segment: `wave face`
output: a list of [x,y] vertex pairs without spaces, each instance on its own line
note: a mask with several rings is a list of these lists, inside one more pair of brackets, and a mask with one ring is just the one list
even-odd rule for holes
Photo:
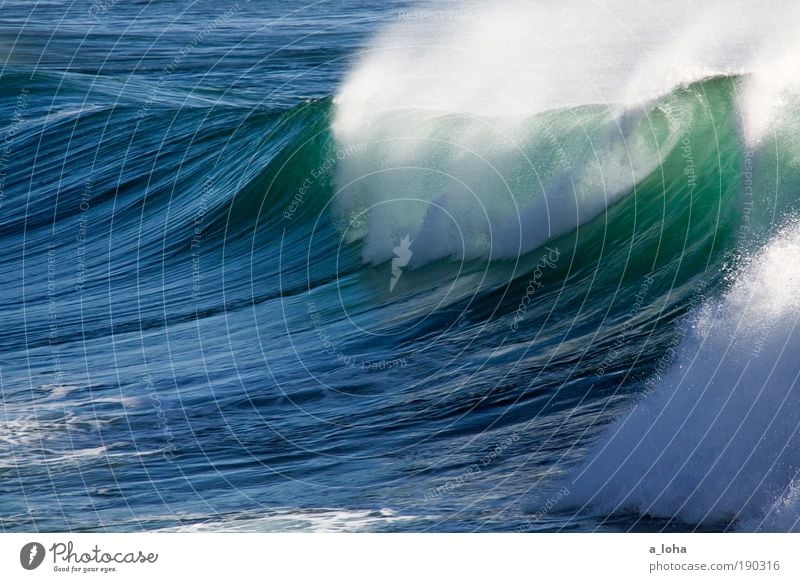
[[689,2],[660,9],[637,2],[464,4],[328,3],[325,8],[187,3],[182,18],[158,3],[106,3],[102,15],[55,3],[3,8],[0,128],[8,151],[0,153],[0,332],[4,423],[0,425],[0,526],[6,531],[265,530],[473,531],[786,530],[798,528],[796,345],[800,104],[795,47],[780,42],[795,32],[795,9],[780,2],[709,4],[688,19]]
[[[396,240],[407,235],[420,241],[412,266],[442,259],[510,259],[531,251],[600,215],[662,169],[684,139],[710,144],[730,136],[715,134],[714,114],[729,106],[712,93],[709,103],[700,86],[682,93],[675,90],[707,77],[748,74],[735,105],[742,113],[739,139],[755,144],[785,106],[787,94],[796,95],[796,51],[775,43],[771,19],[736,20],[729,4],[710,4],[698,13],[696,20],[688,29],[672,14],[663,22],[669,37],[652,28],[652,13],[635,2],[591,5],[566,1],[557,7],[530,6],[521,2],[502,2],[490,7],[471,5],[445,23],[402,22],[386,29],[349,73],[335,98],[334,135],[346,153],[339,165],[334,208],[346,241],[364,240],[362,257],[368,264],[389,260]],[[798,22],[797,14],[786,14],[787,22]],[[586,46],[588,36],[597,46]]]
[[[338,168],[335,212],[348,241],[364,240],[363,259],[373,264],[391,259],[394,242],[406,234],[418,243],[411,266],[419,266],[441,259],[515,259],[593,219],[659,169],[668,156],[676,152],[682,130],[660,105],[648,110],[632,110],[613,117],[605,107],[586,107],[542,113],[505,127],[490,118],[477,118],[459,114],[440,115],[418,110],[387,113],[352,131],[334,129],[344,151],[350,151]],[[690,95],[679,95],[664,102],[687,110],[681,121],[693,124],[693,116],[709,116]]]

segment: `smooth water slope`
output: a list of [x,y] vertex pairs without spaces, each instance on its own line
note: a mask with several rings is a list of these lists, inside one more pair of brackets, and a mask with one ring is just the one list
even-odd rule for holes
[[794,40],[800,17],[794,3],[775,0],[655,3],[604,1],[462,3],[366,2],[186,2],[7,3],[0,6],[0,132],[0,348],[0,526],[9,531],[182,529],[459,531],[798,530],[798,299],[800,243],[800,48]]

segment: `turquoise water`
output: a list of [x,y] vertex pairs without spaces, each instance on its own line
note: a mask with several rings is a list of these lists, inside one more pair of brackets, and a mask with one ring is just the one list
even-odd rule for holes
[[[5,531],[121,531],[181,528],[218,530],[565,531],[792,529],[796,525],[793,490],[798,465],[795,333],[796,206],[797,152],[793,112],[757,143],[745,139],[742,100],[755,76],[747,72],[699,75],[634,106],[596,101],[534,108],[507,116],[458,106],[444,112],[415,102],[420,93],[369,78],[374,39],[391,21],[466,24],[449,2],[438,17],[403,2],[209,3],[205,2],[7,3],[0,6],[2,171],[0,285],[2,423],[0,427],[0,523]],[[408,107],[377,107],[374,90],[410,101]]]

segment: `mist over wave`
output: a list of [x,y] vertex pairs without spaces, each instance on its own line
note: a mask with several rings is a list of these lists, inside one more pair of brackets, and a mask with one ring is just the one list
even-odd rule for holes
[[328,1],[287,12],[285,3],[238,2],[234,11],[210,0],[186,0],[187,14],[177,17],[174,3],[112,3],[94,17],[79,3],[6,3],[0,27],[6,61],[0,85],[5,154],[0,155],[0,300],[3,402],[0,429],[0,528],[14,531],[139,530],[593,531],[797,528],[798,496],[794,365],[800,169],[796,10],[789,1],[648,3],[621,1],[459,3]]
[[680,89],[713,76],[743,76],[733,99],[742,118],[738,140],[756,145],[797,94],[797,48],[787,44],[800,23],[797,8],[778,3],[722,2],[696,4],[687,0],[661,7],[640,2],[564,2],[533,6],[528,2],[509,1],[488,5],[466,3],[448,19],[400,21],[380,33],[348,74],[335,97],[334,136],[342,148],[361,147],[356,154],[347,156],[337,168],[335,208],[346,241],[364,240],[362,259],[370,264],[389,260],[397,240],[407,235],[420,241],[412,267],[439,259],[509,259],[525,253],[592,220],[658,169],[680,140],[699,123],[713,123],[699,90],[696,104],[676,103]]
[[[376,264],[389,259],[397,239],[408,235],[418,243],[412,267],[440,259],[513,259],[588,223],[625,197],[654,195],[642,185],[657,175],[671,175],[682,158],[689,188],[707,166],[698,157],[706,147],[738,149],[740,201],[745,214],[730,288],[720,300],[710,298],[692,315],[668,373],[606,432],[576,474],[572,499],[606,515],[630,510],[643,515],[695,523],[738,523],[743,529],[762,529],[794,517],[800,403],[794,395],[798,339],[794,333],[800,236],[796,226],[776,233],[778,223],[793,215],[798,195],[797,172],[782,171],[783,187],[776,187],[775,167],[797,160],[799,46],[791,40],[800,23],[798,7],[772,2],[671,3],[661,8],[639,2],[561,3],[536,7],[521,1],[490,5],[466,4],[456,19],[441,25],[400,22],[380,34],[348,75],[335,98],[334,137],[341,146],[366,145],[358,154],[346,158],[337,170],[335,210],[346,241],[361,241],[363,261]],[[728,130],[720,121],[724,107],[705,80],[718,77],[732,78],[729,106],[734,123]]]

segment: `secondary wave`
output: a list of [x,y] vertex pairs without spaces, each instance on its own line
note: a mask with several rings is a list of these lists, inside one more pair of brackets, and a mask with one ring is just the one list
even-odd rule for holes
[[[591,450],[585,463],[576,471],[571,488],[574,498],[595,511],[611,513],[630,510],[646,515],[697,523],[741,523],[745,529],[769,529],[778,519],[786,531],[787,507],[796,496],[800,471],[800,396],[797,389],[800,346],[797,327],[800,308],[797,286],[800,281],[800,227],[793,225],[774,239],[765,249],[749,259],[724,297],[703,306],[685,324],[686,337],[679,348],[680,355],[670,369],[630,411],[614,422]],[[800,513],[792,512],[790,529],[797,530]]]

